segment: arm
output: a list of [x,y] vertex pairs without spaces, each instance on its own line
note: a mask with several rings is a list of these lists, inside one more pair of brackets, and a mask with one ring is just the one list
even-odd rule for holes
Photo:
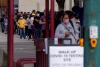
[[19,28],[19,19],[17,23],[16,21],[16,24]]
[[60,25],[58,25],[55,32],[55,37],[58,38],[64,38],[65,36],[64,28]]

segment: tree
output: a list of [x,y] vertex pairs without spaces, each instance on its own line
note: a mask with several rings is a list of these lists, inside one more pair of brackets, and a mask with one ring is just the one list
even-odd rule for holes
[[56,1],[58,5],[59,11],[60,11],[64,10],[64,6],[65,0],[56,0]]

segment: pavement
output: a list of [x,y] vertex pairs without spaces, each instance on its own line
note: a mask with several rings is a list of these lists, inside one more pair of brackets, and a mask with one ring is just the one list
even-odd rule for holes
[[4,51],[0,50],[0,67],[2,67],[3,61],[3,52]]
[[[20,59],[20,58],[36,58],[36,47],[34,46],[34,41],[31,40],[28,40],[28,39],[20,39],[19,35],[16,35],[16,34],[14,35],[14,60],[16,62],[18,59]],[[3,52],[7,53],[7,34],[5,34],[0,32],[0,50],[2,50]],[[2,56],[3,59],[3,55],[1,55],[2,54],[2,52],[0,52],[0,57]],[[27,66],[27,67],[31,67],[31,66]],[[1,61],[2,59],[0,58]]]

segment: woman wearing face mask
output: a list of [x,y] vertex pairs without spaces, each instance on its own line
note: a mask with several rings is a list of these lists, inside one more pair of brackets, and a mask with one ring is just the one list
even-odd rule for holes
[[70,23],[69,17],[67,13],[64,13],[63,18],[63,22],[57,26],[55,33],[55,37],[58,38],[67,38],[72,40],[72,44],[77,44],[77,38],[74,32],[74,30],[71,24]]

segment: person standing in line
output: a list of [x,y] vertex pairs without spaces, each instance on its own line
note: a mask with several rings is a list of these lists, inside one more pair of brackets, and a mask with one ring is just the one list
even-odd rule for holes
[[20,34],[20,39],[24,38],[25,39],[26,38],[25,33],[25,26],[27,25],[26,20],[22,17],[21,16],[17,23],[18,28],[19,26]]
[[5,31],[4,29],[5,34],[7,34],[8,26],[8,19],[6,15],[4,19]]
[[[70,19],[67,13],[64,13],[63,17],[63,21],[57,26],[55,33],[55,37],[58,38],[67,38],[72,40],[72,44],[77,44],[77,37],[71,24],[70,23]],[[69,43],[68,42],[68,44],[69,44]]]

